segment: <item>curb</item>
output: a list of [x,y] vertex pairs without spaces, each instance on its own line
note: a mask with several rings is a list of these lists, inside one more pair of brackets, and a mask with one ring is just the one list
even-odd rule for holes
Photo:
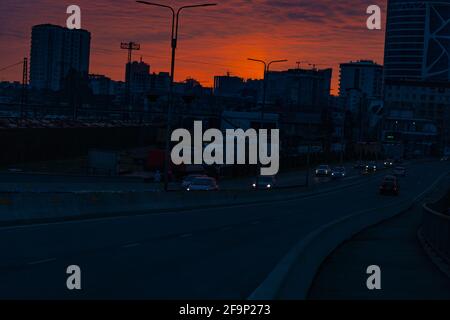
[[423,235],[422,230],[423,232],[422,227],[418,230],[417,235],[418,239],[421,246],[434,265],[445,275],[450,279],[450,265],[448,265],[444,259],[442,259],[427,241]]

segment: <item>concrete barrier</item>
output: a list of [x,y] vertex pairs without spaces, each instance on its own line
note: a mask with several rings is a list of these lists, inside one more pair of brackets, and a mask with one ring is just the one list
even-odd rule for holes
[[379,176],[375,175],[369,178],[363,177],[339,186],[307,189],[303,187],[279,190],[266,191],[242,190],[211,192],[110,192],[86,193],[0,193],[0,226],[4,226],[77,220],[110,217],[147,214],[174,211],[186,211],[196,209],[220,207],[230,207],[237,205],[291,200],[335,191],[365,183],[370,179],[374,179]]

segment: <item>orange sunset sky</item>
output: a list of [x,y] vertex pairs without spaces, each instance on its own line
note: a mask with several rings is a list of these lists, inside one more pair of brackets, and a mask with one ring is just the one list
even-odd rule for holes
[[[213,86],[213,75],[230,74],[247,78],[261,78],[263,74],[261,66],[248,61],[248,57],[263,59],[289,59],[288,63],[279,64],[274,69],[296,68],[296,61],[307,61],[317,64],[319,68],[333,67],[333,93],[337,94],[339,63],[362,59],[370,59],[383,63],[384,30],[369,31],[366,27],[366,10],[369,5],[377,4],[382,8],[383,22],[385,17],[386,0],[378,2],[359,0],[342,1],[338,0],[229,0],[225,1],[217,0],[218,6],[187,11],[182,15],[177,55],[176,80],[185,80],[188,76],[196,79],[206,86]],[[164,9],[145,6],[130,0],[73,0],[69,1],[45,0],[1,0],[0,5],[0,69],[21,60],[24,56],[29,56],[32,25],[50,23],[64,26],[67,18],[66,9],[71,4],[80,5],[82,12],[82,27],[92,33],[90,73],[104,74],[116,80],[123,80],[127,53],[119,48],[122,41],[133,41],[141,43],[141,50],[133,55],[136,60],[142,56],[144,61],[150,64],[152,72],[168,71],[170,63],[170,12]],[[21,66],[0,72],[0,81],[21,80]],[[164,4],[181,5],[202,3],[207,1],[181,1],[159,1]]]

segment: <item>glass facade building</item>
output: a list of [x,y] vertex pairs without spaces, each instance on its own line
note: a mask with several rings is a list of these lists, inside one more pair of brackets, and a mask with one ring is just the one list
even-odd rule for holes
[[385,80],[394,80],[450,81],[450,0],[435,1],[431,0],[389,0],[386,31],[385,58],[384,64],[385,68]]

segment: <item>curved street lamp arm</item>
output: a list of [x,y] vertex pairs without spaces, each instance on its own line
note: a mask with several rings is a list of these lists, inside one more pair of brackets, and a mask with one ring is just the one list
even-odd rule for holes
[[283,60],[276,60],[269,62],[268,66],[267,67],[268,71],[270,67],[270,66],[275,63],[278,63],[287,62],[289,61],[285,59]]
[[209,4],[205,4],[189,5],[180,7],[177,11],[176,16],[177,24],[176,22],[175,38],[179,37],[178,36],[178,31],[179,27],[178,25],[180,13],[185,9],[195,8],[204,7],[215,6],[218,4],[214,3],[207,3]]
[[175,14],[176,16],[175,9],[172,7],[167,5],[156,3],[145,1],[138,0],[137,3],[145,4],[145,5],[161,7],[171,10],[172,14],[172,41],[175,37]]

